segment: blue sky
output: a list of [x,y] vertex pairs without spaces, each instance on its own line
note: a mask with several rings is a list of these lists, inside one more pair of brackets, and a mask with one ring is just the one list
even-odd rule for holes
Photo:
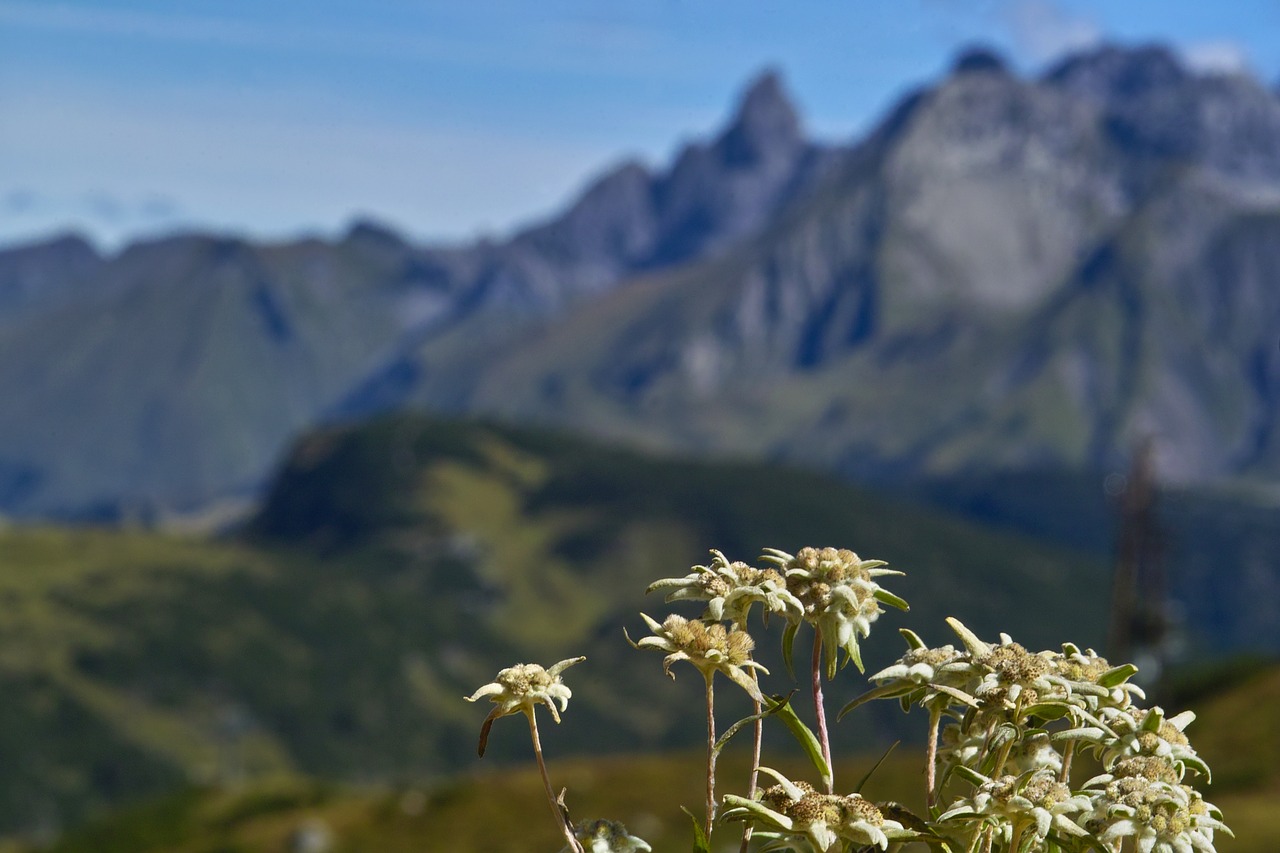
[[453,240],[506,232],[563,204],[590,177],[626,157],[664,163],[682,141],[711,132],[724,120],[745,81],[765,67],[780,68],[814,136],[850,139],[870,126],[903,92],[942,74],[959,48],[977,41],[1000,48],[1023,72],[1036,72],[1065,52],[1104,40],[1169,43],[1197,67],[1253,73],[1270,84],[1280,79],[1280,3],[1275,0],[793,0],[525,0],[0,0],[0,245],[75,227],[110,249],[131,238],[196,227],[278,239],[304,233],[337,234],[357,215],[374,216],[421,240]]

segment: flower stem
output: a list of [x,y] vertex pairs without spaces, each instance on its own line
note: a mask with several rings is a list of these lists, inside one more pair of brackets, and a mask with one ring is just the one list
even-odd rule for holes
[[[759,766],[762,752],[763,722],[761,715],[763,711],[762,703],[757,699],[753,699],[753,712],[757,718],[754,724],[754,738],[752,767],[747,798],[754,801],[758,786]],[[752,824],[744,821],[740,853],[747,853],[753,830]],[[758,677],[754,669],[751,669],[753,680],[758,684]]]
[[1066,745],[1063,754],[1063,759],[1062,768],[1059,775],[1059,782],[1066,784],[1069,782],[1071,768],[1075,747],[1076,741],[1070,739]]
[[1019,822],[1014,828],[1011,835],[1011,840],[1009,849],[1009,853],[1018,853],[1022,846],[1022,842],[1027,826],[1027,822]]
[[821,680],[822,674],[822,637],[821,628],[816,625],[811,665],[812,673],[812,690],[815,709],[818,737],[823,757],[828,769],[826,794],[834,793],[834,769],[832,761],[830,742],[824,704]]
[[526,715],[528,717],[534,750],[547,798],[555,821],[565,835],[570,849],[576,853],[584,853],[583,847],[574,834],[570,825],[555,796],[551,785],[542,750],[534,712],[530,710]]
[[716,733],[714,715],[714,671],[705,674],[706,688],[707,735],[707,770],[706,793],[706,811],[705,830],[708,843],[711,836],[715,812],[715,776],[716,754],[715,747]]
[[941,706],[932,706],[930,710],[929,729],[927,745],[926,766],[926,807],[932,811],[936,801],[937,793],[935,789],[936,781],[937,745],[941,714]]

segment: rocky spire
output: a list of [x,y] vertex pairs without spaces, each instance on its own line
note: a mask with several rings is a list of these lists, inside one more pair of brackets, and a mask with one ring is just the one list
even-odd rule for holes
[[748,166],[767,160],[792,157],[805,146],[799,118],[777,71],[771,68],[758,76],[744,93],[732,122],[717,142],[725,163],[736,166]]

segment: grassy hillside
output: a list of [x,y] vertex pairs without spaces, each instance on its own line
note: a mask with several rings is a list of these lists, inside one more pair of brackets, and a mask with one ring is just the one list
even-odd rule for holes
[[[942,641],[944,615],[955,614],[988,636],[1005,629],[1029,645],[1050,646],[1068,638],[1097,645],[1106,602],[1102,563],[909,507],[809,474],[758,465],[713,464],[647,457],[537,432],[401,416],[306,438],[285,465],[259,519],[243,535],[214,542],[133,532],[15,528],[0,531],[0,754],[0,825],[8,832],[37,836],[117,805],[166,790],[292,774],[380,786],[433,784],[475,765],[474,741],[483,711],[460,700],[505,665],[585,654],[589,661],[572,672],[572,722],[544,735],[551,755],[682,748],[698,743],[700,725],[679,710],[693,700],[694,679],[666,680],[657,657],[630,650],[620,630],[644,631],[637,610],[661,617],[667,607],[642,593],[650,579],[684,572],[713,546],[749,560],[765,545],[796,549],[810,543],[848,545],[908,572],[892,586],[914,604],[909,623],[930,640]],[[897,717],[889,712],[836,732],[846,748],[879,743],[896,731]],[[528,747],[518,727],[497,726],[485,766],[524,759]],[[897,613],[886,616],[865,651],[870,667],[900,654]],[[760,644],[780,692],[791,683],[777,662],[778,628]],[[851,673],[830,689],[833,704],[859,692],[863,682]]]
[[[288,841],[302,832],[323,829],[334,842],[333,853],[395,853],[446,848],[457,853],[490,850],[554,851],[561,845],[548,818],[536,771],[528,764],[468,775],[439,786],[408,786],[355,790],[294,778],[281,778],[235,789],[187,789],[82,828],[39,853],[263,853],[288,849]],[[1280,793],[1280,742],[1272,726],[1273,709],[1280,698],[1280,669],[1272,666],[1200,694],[1190,703],[1200,716],[1188,733],[1216,772],[1207,797],[1223,809],[1237,839],[1221,837],[1216,847],[1224,853],[1267,853],[1274,849],[1274,805]],[[661,851],[688,848],[688,826],[678,806],[700,802],[699,756],[691,752],[559,761],[551,765],[557,784],[565,785],[576,817],[608,816],[619,819]],[[920,751],[905,747],[890,756],[864,789],[871,798],[919,806]],[[726,791],[740,791],[747,764],[743,752],[729,752],[721,766],[721,784]],[[859,779],[875,760],[866,754],[841,762],[836,779]],[[782,766],[789,775],[803,775],[803,767]],[[29,848],[13,848],[12,853],[35,853]]]

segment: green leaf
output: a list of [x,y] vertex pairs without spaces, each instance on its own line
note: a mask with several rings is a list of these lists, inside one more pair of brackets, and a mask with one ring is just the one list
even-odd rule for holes
[[991,646],[980,639],[957,619],[948,616],[945,621],[955,632],[972,656],[976,658],[983,657],[991,653]]
[[873,594],[874,598],[882,603],[896,608],[905,612],[910,610],[909,605],[905,600],[883,588],[877,588]]
[[896,698],[900,696],[910,694],[920,689],[920,685],[898,682],[892,682],[872,689],[864,693],[847,703],[836,715],[837,722],[848,712],[871,700],[886,698]]
[[1206,784],[1211,784],[1212,779],[1210,769],[1207,764],[1197,756],[1191,756],[1186,758],[1182,759],[1184,765],[1196,771],[1205,777]]
[[693,853],[710,853],[710,841],[704,829],[701,819],[686,807],[681,806],[681,810],[685,812],[691,819],[694,830],[694,834]]
[[889,756],[892,752],[900,743],[900,741],[896,741],[890,745],[875,764],[870,768],[853,789],[853,793],[860,793],[864,786]]
[[713,755],[718,756],[720,752],[732,736],[733,736],[745,726],[772,714],[774,710],[767,710],[760,713],[749,716],[738,721],[725,730],[713,747]]
[[[865,674],[865,668],[862,660],[860,646],[855,637],[854,641],[850,646],[849,657],[853,662],[860,673]],[[834,677],[834,673],[828,677],[830,681]]]
[[964,765],[958,764],[954,766],[954,773],[974,785],[980,786],[991,781],[990,778]]
[[1048,701],[1027,706],[1023,711],[1025,717],[1037,717],[1047,721],[1061,719],[1069,714],[1072,708],[1064,702]]
[[1158,733],[1162,723],[1164,722],[1164,714],[1163,709],[1156,707],[1149,710],[1141,723],[1140,730],[1153,733]]
[[790,704],[790,697],[774,696],[770,698],[773,706],[770,710],[785,723],[819,773],[825,785],[829,787],[832,780],[832,772],[824,758],[819,740],[816,736],[799,718]]
[[1100,728],[1096,727],[1079,727],[1055,732],[1049,736],[1051,741],[1055,743],[1072,740],[1085,740],[1095,742],[1100,742],[1105,735],[1104,731]]
[[927,648],[926,644],[923,641],[914,631],[906,628],[898,628],[899,632],[904,638],[908,644],[909,648],[915,650],[921,650]]
[[782,641],[784,660],[789,674],[793,680],[796,678],[793,661],[793,645],[800,626],[800,622],[789,622],[783,634]]
[[1098,685],[1108,688],[1111,688],[1123,683],[1138,672],[1138,668],[1130,662],[1113,668],[1102,674],[1098,679]]
[[979,708],[979,703],[978,699],[964,691],[946,685],[938,684],[930,684],[931,687],[939,692],[951,697],[959,702],[972,708]]

